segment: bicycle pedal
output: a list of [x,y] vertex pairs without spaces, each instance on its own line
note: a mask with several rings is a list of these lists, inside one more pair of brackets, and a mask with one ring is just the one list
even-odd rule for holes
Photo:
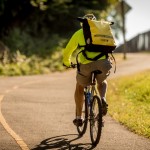
[[83,120],[81,119],[74,119],[73,121],[74,125],[78,126],[82,126],[83,124]]

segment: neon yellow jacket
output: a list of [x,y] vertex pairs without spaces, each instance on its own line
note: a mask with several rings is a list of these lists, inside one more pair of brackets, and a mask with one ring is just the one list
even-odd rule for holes
[[[85,45],[85,41],[83,33],[83,29],[80,29],[74,33],[67,45],[63,52],[63,63],[67,66],[69,67],[71,64],[71,57],[73,53],[78,47],[80,44],[80,46],[84,46]],[[83,64],[86,64],[92,61],[87,60],[82,54],[83,53],[80,53],[79,56],[79,62]],[[88,57],[91,58],[93,58],[99,54],[100,53],[92,52],[86,52]],[[104,56],[99,59],[105,59],[106,57]],[[80,48],[82,50],[85,48],[82,48],[84,47]]]

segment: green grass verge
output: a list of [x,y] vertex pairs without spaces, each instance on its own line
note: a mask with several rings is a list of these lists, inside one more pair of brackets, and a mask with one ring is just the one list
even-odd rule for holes
[[125,77],[117,78],[118,79],[109,80],[108,98],[109,108],[109,114],[115,119],[121,123],[126,126],[132,131],[138,134],[143,135],[146,137],[150,138],[150,74],[150,70],[137,74]]

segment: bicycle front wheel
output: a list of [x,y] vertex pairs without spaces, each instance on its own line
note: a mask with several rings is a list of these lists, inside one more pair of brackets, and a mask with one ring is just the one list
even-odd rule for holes
[[84,105],[83,103],[82,113],[83,125],[81,126],[77,126],[77,130],[80,136],[81,136],[86,132],[88,121],[88,107],[86,98],[85,96]]
[[90,122],[90,134],[92,143],[95,147],[98,144],[101,136],[102,128],[103,124],[102,126],[102,104],[100,98],[98,96],[94,96],[93,99],[90,112],[90,117],[91,115]]

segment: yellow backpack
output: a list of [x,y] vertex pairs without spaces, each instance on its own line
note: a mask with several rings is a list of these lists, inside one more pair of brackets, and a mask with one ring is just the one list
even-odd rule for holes
[[96,52],[111,53],[115,50],[116,46],[116,44],[112,31],[111,26],[109,26],[113,23],[106,21],[102,20],[100,21],[87,19],[79,18],[78,19],[81,23],[82,21],[83,27],[83,31],[86,44],[84,46],[87,51]]
[[[102,20],[98,21],[96,20],[92,20],[84,18],[85,19],[78,17],[78,19],[82,24],[85,41],[86,45],[79,45],[79,47],[85,47],[83,48],[85,49],[78,53],[76,60],[78,65],[78,56],[81,52],[83,54],[86,59],[91,61],[95,61],[104,56],[104,54],[107,58],[109,53],[110,53],[114,59],[115,65],[116,63],[114,56],[112,54],[116,47],[116,43],[112,32],[111,25],[114,23]],[[86,53],[87,51],[90,52],[100,52],[97,56],[93,58],[89,58]],[[115,67],[115,72],[116,70],[116,65]]]

